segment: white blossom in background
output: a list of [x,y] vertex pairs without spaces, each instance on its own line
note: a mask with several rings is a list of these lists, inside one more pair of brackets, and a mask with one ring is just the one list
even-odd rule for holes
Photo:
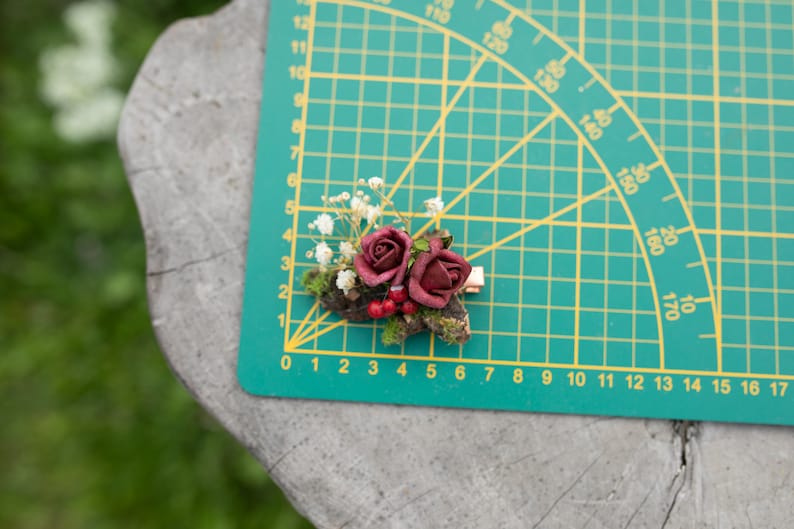
[[58,135],[76,142],[90,141],[99,137],[112,136],[116,128],[119,116],[123,106],[124,96],[116,90],[106,89],[94,97],[74,104],[57,113],[54,119],[54,128]]
[[66,25],[76,38],[78,44],[68,44],[44,50],[39,60],[41,97],[49,104],[55,108],[54,127],[57,134],[67,141],[84,142],[111,137],[115,134],[124,99],[124,94],[112,86],[120,70],[119,63],[111,51],[112,27],[116,9],[114,4],[105,0],[90,0],[73,4],[66,9],[63,16]]
[[369,187],[373,190],[377,190],[383,187],[384,185],[384,180],[381,178],[376,176],[372,176],[374,177],[369,178],[368,183]]
[[339,247],[340,253],[343,257],[352,259],[357,253],[357,252],[353,244],[348,241],[343,241]]
[[355,283],[356,275],[352,270],[347,269],[341,271],[337,274],[336,285],[338,288],[342,290],[345,295],[347,295],[351,289],[355,287]]
[[316,245],[314,253],[316,259],[319,264],[323,266],[327,266],[331,261],[333,257],[333,252],[329,245],[325,242],[321,242]]
[[60,47],[45,50],[40,57],[40,68],[42,72],[41,85],[41,93],[46,102],[54,106],[68,106],[88,99],[98,91],[106,89],[118,74],[118,64],[116,60],[107,49],[87,46],[65,45]]
[[334,220],[330,215],[326,213],[321,213],[316,219],[313,223],[322,235],[330,235],[333,233],[334,225]]
[[108,1],[98,0],[93,0],[71,4],[64,12],[63,16],[65,24],[75,35],[81,43],[97,46],[108,46],[112,39],[112,26],[116,13],[116,6]]
[[426,215],[430,217],[434,217],[441,213],[444,208],[444,203],[440,197],[436,196],[436,197],[431,198],[424,201],[424,205],[426,209]]

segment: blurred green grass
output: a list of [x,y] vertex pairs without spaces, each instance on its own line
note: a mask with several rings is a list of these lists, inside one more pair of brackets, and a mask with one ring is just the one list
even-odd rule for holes
[[[145,300],[145,257],[141,229],[113,139],[81,145],[66,144],[52,132],[52,112],[38,97],[38,57],[43,49],[69,41],[60,16],[69,1],[30,0],[0,4],[0,323],[0,528],[166,527],[307,529],[312,526],[294,512],[255,460],[198,407],[170,373],[154,341]],[[209,13],[226,3],[220,0],[155,0],[147,2],[117,1],[118,15],[114,30],[114,50],[123,65],[120,87],[127,89],[152,42],[171,22],[184,17]]]

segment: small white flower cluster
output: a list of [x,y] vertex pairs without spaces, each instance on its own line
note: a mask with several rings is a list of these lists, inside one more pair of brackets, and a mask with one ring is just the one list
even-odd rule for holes
[[315,248],[314,253],[316,259],[320,264],[325,266],[329,264],[333,256],[333,251],[327,243],[323,241],[317,243]]
[[343,241],[340,245],[340,252],[342,256],[350,260],[355,256],[357,252],[353,244],[348,241]]
[[120,67],[117,59],[112,55],[111,44],[112,23],[115,17],[115,5],[105,0],[89,0],[70,5],[64,13],[64,22],[76,38],[78,43],[45,50],[40,58],[41,83],[40,87],[42,98],[56,108],[54,127],[57,134],[67,141],[84,142],[113,137],[124,101],[124,95],[111,85],[117,78]]
[[346,296],[349,292],[349,291],[355,287],[355,283],[357,276],[354,271],[349,269],[341,270],[337,275],[336,281],[336,285]]
[[426,209],[426,216],[431,217],[435,217],[439,215],[443,210],[445,205],[441,197],[437,196],[428,199],[424,201],[424,205]]
[[385,183],[383,179],[374,175],[373,177],[369,178],[367,182],[370,188],[374,191],[376,191],[384,187]]
[[[307,257],[315,259],[323,268],[332,264],[346,265],[352,263],[354,257],[358,252],[357,247],[365,229],[372,227],[376,228],[383,214],[383,207],[379,204],[372,204],[372,197],[357,187],[367,185],[380,196],[378,190],[384,187],[384,181],[379,177],[371,177],[368,182],[362,179],[355,185],[351,193],[346,191],[330,197],[321,197],[324,204],[332,213],[320,213],[308,226],[310,231],[316,231],[322,236],[322,240],[315,242],[315,249],[307,253]],[[340,243],[337,258],[329,245],[324,238],[335,234],[343,239]]]
[[322,213],[317,217],[313,223],[313,226],[323,235],[332,235],[334,227],[334,220],[330,215],[326,213]]

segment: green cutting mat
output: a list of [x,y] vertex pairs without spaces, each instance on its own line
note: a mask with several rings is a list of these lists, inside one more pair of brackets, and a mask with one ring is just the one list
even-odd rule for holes
[[[794,424],[794,293],[794,49],[791,1],[672,1],[516,0],[280,0],[272,2],[239,358],[241,386],[254,394],[410,404],[709,420]],[[486,289],[465,297],[474,336],[464,347],[448,346],[428,335],[412,337],[402,348],[380,345],[381,322],[350,323],[320,309],[298,284],[301,274],[315,265],[304,255],[313,245],[305,227],[322,210],[320,196],[336,194],[375,174],[398,188],[394,200],[411,212],[425,199],[440,193],[446,203],[442,224],[456,235],[456,250],[486,270]]]

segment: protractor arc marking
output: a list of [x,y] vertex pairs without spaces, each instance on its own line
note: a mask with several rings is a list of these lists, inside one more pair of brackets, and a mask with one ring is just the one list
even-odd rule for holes
[[[382,12],[433,30],[465,44],[489,60],[497,63],[542,97],[553,111],[534,130],[499,158],[463,192],[471,192],[551,121],[560,118],[573,130],[610,182],[610,186],[569,205],[538,223],[548,222],[583,205],[587,200],[611,193],[619,200],[630,222],[646,267],[655,305],[660,353],[659,369],[721,371],[719,315],[715,311],[714,295],[707,262],[690,213],[672,174],[657,148],[637,119],[601,76],[572,49],[523,12],[499,0],[472,2],[448,2],[449,9],[440,14],[432,9],[433,3],[341,0],[321,0],[315,2]],[[340,322],[319,330],[327,314],[308,324],[309,319],[316,310],[315,306],[288,341],[291,350],[335,328]],[[448,114],[467,85],[443,82]],[[430,142],[426,140],[415,153],[399,180],[404,179]],[[493,248],[523,234],[519,233],[494,241]],[[492,248],[485,247],[469,256],[475,259]],[[308,55],[306,89],[312,74]],[[448,203],[445,211],[451,209],[463,194]],[[437,127],[442,133],[445,114]],[[533,229],[533,223],[521,230]],[[294,229],[298,228],[296,213]]]

